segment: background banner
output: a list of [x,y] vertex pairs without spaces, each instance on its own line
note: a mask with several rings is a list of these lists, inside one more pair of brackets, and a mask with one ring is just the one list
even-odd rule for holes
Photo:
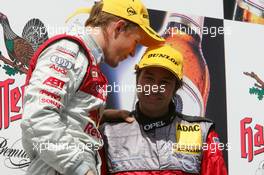
[[[228,140],[231,145],[231,149],[229,151],[229,174],[241,174],[242,170],[244,175],[260,175],[264,173],[264,133],[263,135],[264,120],[263,116],[264,110],[263,106],[264,102],[263,98],[264,94],[264,85],[262,80],[264,80],[263,63],[263,53],[262,40],[260,36],[264,36],[264,27],[260,25],[253,25],[244,23],[235,23],[231,21],[225,21],[225,26],[232,28],[232,35],[225,36],[226,69],[227,99],[228,134]],[[237,43],[240,39],[241,43]]]
[[224,0],[224,18],[233,20],[245,22],[259,24],[264,25],[264,1],[262,0]]

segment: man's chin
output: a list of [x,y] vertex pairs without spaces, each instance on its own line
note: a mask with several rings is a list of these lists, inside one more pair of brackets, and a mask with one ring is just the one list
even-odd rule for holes
[[113,64],[109,65],[113,68],[117,67],[119,63],[115,63]]
[[106,60],[106,62],[109,66],[113,68],[117,67],[119,63],[117,62],[107,62]]
[[146,115],[150,117],[159,116],[162,114],[159,114],[160,112],[159,108],[158,110],[156,105],[155,107],[153,106],[147,106],[149,107],[145,107],[144,106],[145,110],[139,109],[142,111],[146,111],[144,112],[148,111],[148,113],[143,113]]
[[160,103],[156,103],[152,101],[148,101],[148,103],[147,104],[143,104],[144,107],[151,110],[155,109],[156,110],[159,105],[160,107]]

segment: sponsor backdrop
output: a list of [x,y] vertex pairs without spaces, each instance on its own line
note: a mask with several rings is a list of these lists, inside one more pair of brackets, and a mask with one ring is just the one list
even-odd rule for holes
[[[195,0],[183,2],[179,0],[175,1],[142,0],[150,9],[157,9],[163,11],[150,10],[150,16],[154,28],[165,37],[167,41],[184,54],[185,58],[184,87],[174,96],[177,103],[176,109],[186,114],[207,116],[215,121],[216,129],[220,136],[220,140],[225,144],[229,144],[224,152],[226,162],[229,168],[229,174],[262,174],[264,167],[264,147],[262,107],[264,92],[264,74],[261,70],[262,42],[264,27],[260,25],[241,23],[230,21],[224,21],[225,35],[223,35],[223,20],[214,18],[223,18],[223,6],[222,1],[208,1]],[[38,1],[28,0],[27,2],[13,1],[2,3],[0,9],[0,55],[0,164],[1,174],[11,175],[12,174],[23,175],[29,162],[28,158],[21,145],[21,131],[20,126],[22,107],[22,92],[27,70],[27,63],[33,53],[42,42],[58,33],[63,33],[74,25],[82,24],[87,15],[80,15],[72,19],[65,28],[65,18],[79,7],[92,5],[93,1],[80,0],[76,1],[71,0],[67,1]],[[117,69],[112,69],[105,65],[101,67],[107,75],[112,88],[116,85],[124,89],[107,89],[112,91],[109,95],[107,107],[127,109],[133,109],[136,99],[135,91],[124,86],[134,87],[135,83],[134,66],[138,61],[146,48],[139,46],[136,55],[123,63]],[[180,27],[195,38],[196,44],[191,45],[175,33]]]
[[263,134],[264,120],[263,116],[264,110],[263,106],[264,102],[263,95],[264,97],[264,84],[262,80],[264,80],[263,63],[263,50],[262,39],[264,35],[264,26],[252,24],[234,22],[226,20],[224,25],[232,28],[232,35],[225,35],[226,70],[227,110],[228,124],[228,140],[231,145],[231,148],[229,152],[229,173],[233,175],[237,174],[250,175],[262,175],[264,172],[264,139]]

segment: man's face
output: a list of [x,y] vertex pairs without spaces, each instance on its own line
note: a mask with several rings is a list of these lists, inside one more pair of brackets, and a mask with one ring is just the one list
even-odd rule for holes
[[[137,83],[138,96],[140,109],[143,112],[147,112],[150,114],[144,114],[151,117],[153,116],[157,116],[163,115],[164,111],[166,112],[168,109],[173,96],[174,96],[176,83],[176,79],[174,75],[169,71],[165,69],[157,67],[150,67],[148,68],[143,68],[138,78]],[[142,89],[143,93],[140,91]]]
[[118,63],[128,58],[128,56],[133,56],[135,55],[136,47],[139,42],[140,41],[142,36],[142,32],[140,28],[138,27],[133,27],[135,28],[123,30],[122,28],[113,31],[113,32],[109,40],[107,50],[105,54],[106,59],[106,63],[110,65],[111,67],[115,67],[119,64]]

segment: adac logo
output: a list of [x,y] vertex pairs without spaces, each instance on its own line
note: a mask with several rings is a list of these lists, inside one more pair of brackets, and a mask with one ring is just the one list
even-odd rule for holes
[[47,30],[43,23],[38,19],[33,18],[27,22],[23,29],[22,37],[18,36],[10,27],[9,22],[7,16],[0,12],[0,23],[3,28],[3,34],[4,34],[3,38],[8,56],[10,58],[3,56],[0,50],[0,60],[6,64],[4,65],[0,65],[5,71],[7,75],[12,76],[18,73],[22,74],[26,74],[28,70],[30,60],[34,53],[41,44],[45,42],[48,38]]
[[135,10],[131,7],[129,7],[128,9],[127,7],[127,12],[129,16],[136,15],[137,14]]
[[191,132],[195,132],[200,131],[200,125],[196,124],[197,125],[183,125],[179,124],[177,125],[177,129],[178,131]]
[[200,124],[185,124],[179,123],[177,124],[176,125],[176,142],[173,147],[173,152],[177,152],[195,154],[200,154],[201,152],[200,146],[202,145],[202,135],[201,128]]
[[262,81],[258,75],[253,72],[243,72],[244,74],[245,75],[250,77],[254,79],[257,82],[254,85],[254,86],[249,89],[249,93],[252,95],[257,95],[258,100],[263,100],[264,94],[264,81]]

